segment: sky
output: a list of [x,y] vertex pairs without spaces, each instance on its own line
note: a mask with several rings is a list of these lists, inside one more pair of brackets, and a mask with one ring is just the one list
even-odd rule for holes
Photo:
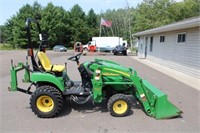
[[[62,6],[65,10],[69,11],[75,4],[79,4],[85,13],[87,13],[92,7],[95,12],[96,13],[100,13],[101,11],[105,11],[104,12],[108,9],[116,9],[123,8],[127,7],[127,1],[129,5],[129,7],[135,7],[144,0],[37,0],[37,2],[41,4],[43,7],[47,5],[47,3],[51,2],[56,6]],[[14,15],[16,15],[20,8],[24,5],[28,3],[28,4],[32,5],[35,0],[0,0],[0,25],[2,25],[10,18]]]

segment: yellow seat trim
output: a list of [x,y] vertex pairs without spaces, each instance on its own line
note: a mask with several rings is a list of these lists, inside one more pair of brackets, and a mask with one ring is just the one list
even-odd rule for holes
[[[53,69],[52,66],[52,65],[49,59],[44,52],[38,52],[38,57],[41,63],[43,68],[47,71],[60,72],[64,71],[65,67],[64,65],[53,65]],[[52,67],[52,71],[51,69]]]
[[65,66],[63,65],[53,65],[53,67],[52,71],[56,71],[61,72],[65,69]]

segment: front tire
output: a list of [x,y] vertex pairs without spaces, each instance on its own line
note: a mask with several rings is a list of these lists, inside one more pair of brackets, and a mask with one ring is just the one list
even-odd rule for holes
[[33,93],[32,94],[30,101],[30,105],[32,110],[35,114],[36,115],[41,118],[50,118],[54,117],[58,114],[59,114],[63,106],[63,99],[62,95],[55,87],[46,85],[45,86],[41,86],[37,88],[35,92]]
[[110,112],[112,116],[118,117],[122,117],[128,115],[129,111],[130,113],[131,107],[131,101],[129,96],[122,94],[116,94],[112,96],[109,100],[107,104],[107,107]]

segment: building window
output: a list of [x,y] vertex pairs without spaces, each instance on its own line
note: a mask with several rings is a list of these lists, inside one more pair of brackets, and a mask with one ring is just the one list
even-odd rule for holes
[[140,49],[143,49],[143,43],[142,45],[143,41],[144,40],[140,39],[140,43],[139,46],[140,44]]
[[186,33],[179,33],[177,37],[177,43],[184,43],[186,40]]
[[150,52],[152,52],[153,48],[153,37],[150,37]]
[[165,41],[165,36],[160,36],[160,43],[166,42]]

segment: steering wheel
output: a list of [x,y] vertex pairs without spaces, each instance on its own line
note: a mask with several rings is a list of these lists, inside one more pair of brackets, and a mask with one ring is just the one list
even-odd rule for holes
[[77,62],[77,65],[79,65],[79,60],[82,53],[83,52],[77,54],[77,55],[69,57],[68,60],[75,61]]

